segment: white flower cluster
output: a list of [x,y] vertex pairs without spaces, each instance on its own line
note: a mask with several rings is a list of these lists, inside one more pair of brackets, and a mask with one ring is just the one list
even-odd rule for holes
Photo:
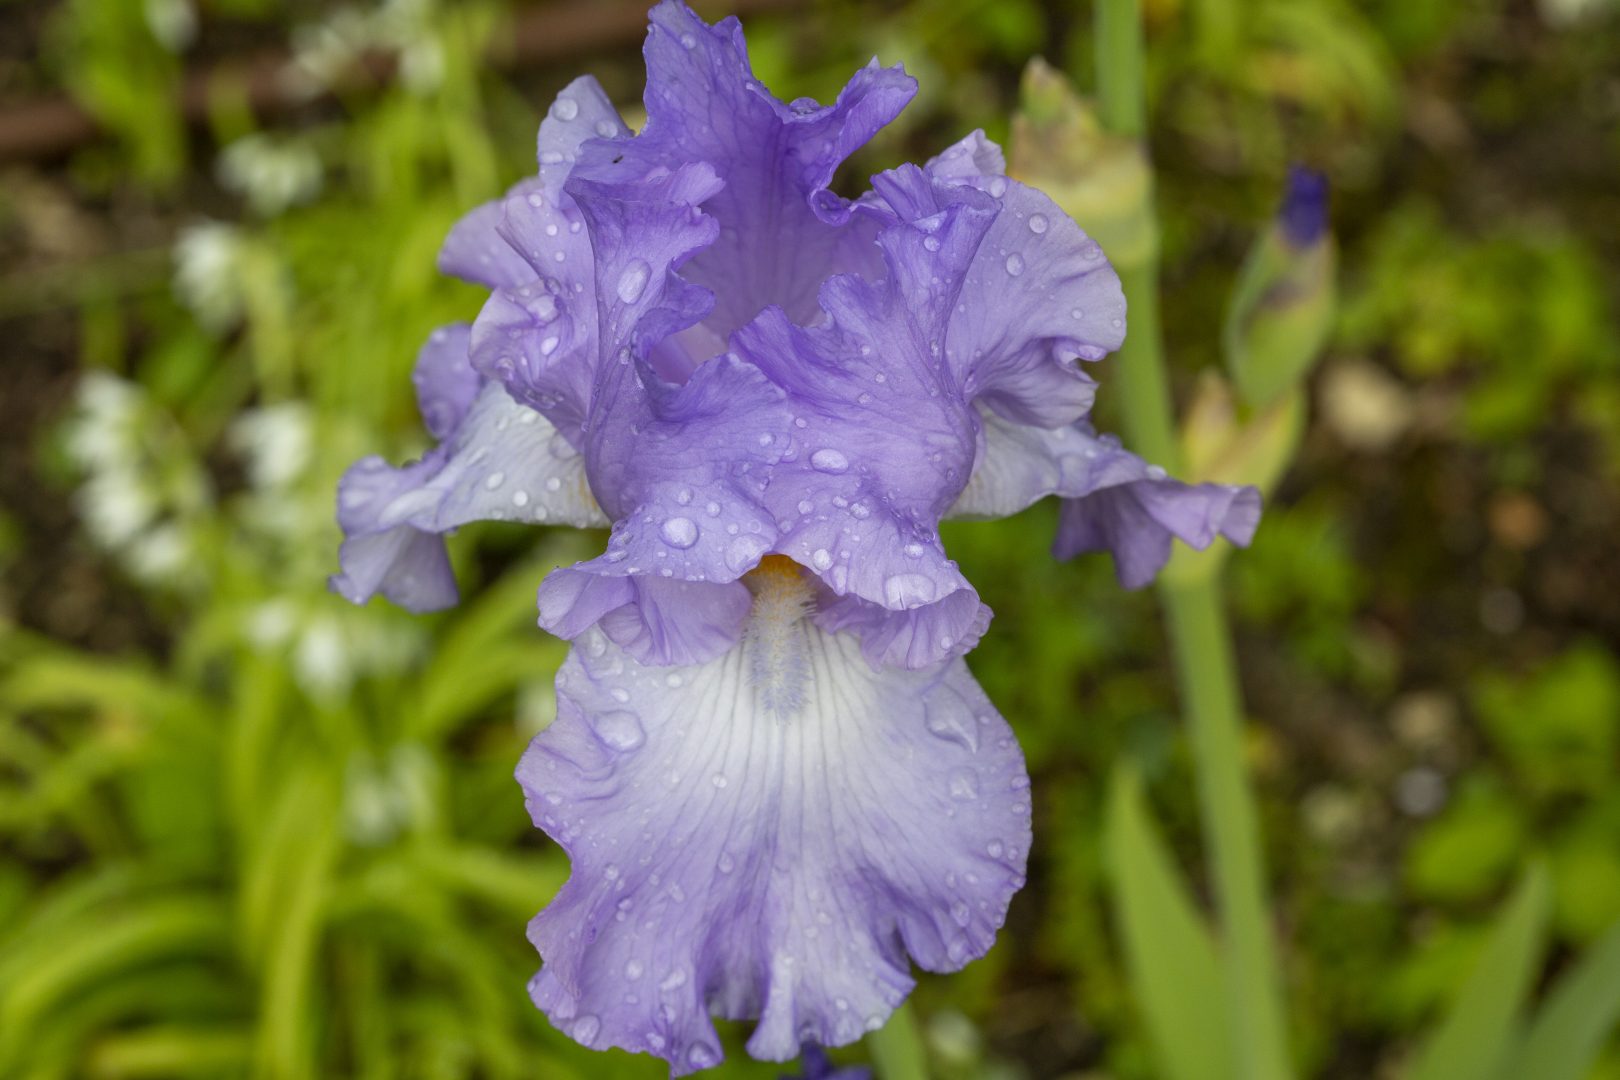
[[228,329],[241,318],[245,305],[240,272],[245,255],[245,242],[241,230],[233,225],[209,221],[184,228],[175,245],[175,291],[181,300],[205,327],[218,332]]
[[396,56],[400,81],[407,89],[420,94],[432,93],[442,83],[445,67],[445,50],[433,24],[434,0],[386,0],[369,9],[342,7],[321,22],[301,28],[294,38],[295,52],[292,73],[304,92],[311,95],[337,87],[367,52]]
[[101,548],[115,555],[135,578],[152,584],[179,585],[192,576],[195,550],[194,518],[210,499],[207,482],[196,462],[183,452],[174,452],[175,436],[139,386],[104,372],[87,374],[80,386],[78,406],[66,429],[67,452],[87,476],[74,499],[91,538]]
[[322,163],[313,147],[303,138],[273,136],[262,132],[248,135],[231,142],[221,153],[217,165],[218,178],[225,188],[244,197],[254,212],[269,217],[314,198],[320,191],[323,179]]

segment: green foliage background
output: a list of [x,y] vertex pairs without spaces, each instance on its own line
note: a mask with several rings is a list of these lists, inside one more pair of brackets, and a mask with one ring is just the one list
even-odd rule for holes
[[[566,860],[529,826],[511,771],[527,738],[546,724],[562,646],[533,628],[533,588],[546,568],[590,552],[602,537],[490,523],[452,543],[466,602],[431,618],[345,605],[323,589],[335,561],[332,485],[354,457],[422,451],[408,371],[429,328],[476,312],[478,292],[435,275],[434,250],[457,215],[532,169],[533,129],[550,94],[587,69],[632,108],[641,87],[636,37],[543,64],[491,65],[510,24],[546,7],[421,1],[346,8],[252,0],[0,4],[0,116],[45,93],[69,93],[111,133],[67,155],[10,163],[0,190],[0,316],[7,342],[0,403],[0,1077],[655,1077],[656,1063],[577,1050],[529,1006],[522,986],[536,964],[522,926],[566,878]],[[1299,459],[1230,575],[1296,1043],[1311,1076],[1416,1075],[1419,1043],[1491,948],[1511,959],[1544,890],[1552,951],[1524,960],[1526,986],[1554,977],[1620,918],[1620,562],[1620,66],[1620,11],[1606,1],[1152,0],[1146,6],[1169,351],[1183,397],[1218,360],[1222,312],[1242,257],[1270,214],[1289,162],[1311,162],[1333,177],[1343,299]],[[957,977],[925,978],[917,996],[936,1073],[945,1077],[1159,1076],[1106,895],[1108,776],[1131,762],[1187,874],[1200,880],[1188,763],[1152,596],[1118,591],[1105,564],[1050,561],[1051,505],[1005,523],[951,526],[946,542],[998,616],[970,664],[1023,740],[1035,778],[1037,838],[1030,876],[995,952]],[[923,85],[917,102],[850,169],[850,182],[981,127],[1004,139],[1022,64],[1035,53],[1091,84],[1089,7],[1018,0],[787,4],[746,19],[757,72],[784,97],[828,96],[870,55],[905,63]],[[190,128],[172,104],[183,77],[269,45],[296,48],[318,94],[270,122],[254,116],[239,84],[216,79]],[[400,79],[368,88],[336,76],[361,43],[401,55]],[[734,1042],[722,1075],[769,1077]],[[1590,1076],[1620,1077],[1613,1044]]]

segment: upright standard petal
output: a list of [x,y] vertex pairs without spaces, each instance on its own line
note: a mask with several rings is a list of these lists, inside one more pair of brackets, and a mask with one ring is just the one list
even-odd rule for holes
[[740,24],[732,17],[710,27],[678,0],[666,0],[653,9],[644,52],[648,71],[645,130],[633,139],[611,146],[583,145],[574,177],[601,181],[699,162],[712,167],[725,186],[702,207],[721,224],[718,240],[693,260],[687,276],[713,292],[716,304],[707,322],[720,339],[768,305],[781,305],[795,319],[813,315],[818,287],[832,272],[875,269],[877,261],[870,245],[876,230],[870,222],[852,219],[841,201],[827,189],[838,165],[899,113],[915,93],[916,83],[900,69],[870,66],[858,72],[830,107],[805,99],[783,104],[753,77]]
[[594,631],[577,644],[558,679],[558,719],[532,743],[517,772],[534,820],[568,850],[574,865],[569,882],[529,929],[545,963],[529,988],[538,1006],[580,1043],[655,1053],[679,1076],[719,1063],[720,1047],[710,1016],[759,1019],[747,1048],[754,1057],[787,1061],[807,1042],[839,1046],[882,1024],[913,986],[909,960],[930,971],[953,971],[988,950],[1023,876],[1030,840],[1029,784],[1017,743],[958,658],[921,671],[874,671],[852,637],[822,631],[808,619],[816,587],[787,560],[773,560],[748,578],[753,600],[740,645],[705,665],[648,669]]

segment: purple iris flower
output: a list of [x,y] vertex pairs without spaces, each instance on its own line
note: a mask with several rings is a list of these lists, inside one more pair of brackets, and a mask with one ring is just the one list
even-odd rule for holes
[[613,528],[600,556],[550,573],[539,586],[540,625],[575,644],[557,679],[558,715],[517,767],[534,821],[569,852],[573,876],[529,929],[544,962],[528,988],[536,1004],[581,1044],[659,1054],[681,1076],[722,1060],[711,1016],[757,1019],[748,1052],[785,1062],[805,1044],[840,1046],[879,1026],[914,986],[910,965],[949,972],[986,953],[1023,878],[1030,842],[1029,782],[1016,740],[963,663],[991,616],[939,542],[943,517],[1004,517],[1051,493],[1064,498],[1059,553],[1111,550],[1125,584],[1145,583],[1168,557],[1171,535],[1202,547],[1219,534],[1247,543],[1259,511],[1253,490],[1176,483],[1088,426],[1095,385],[1076,361],[1099,360],[1123,340],[1125,307],[1118,279],[1098,247],[1044,195],[1005,177],[1001,152],[977,132],[926,164],[884,172],[853,202],[828,187],[839,164],[905,107],[916,85],[900,68],[863,67],[831,105],[779,101],[753,78],[737,21],[706,25],[678,0],[665,0],[651,14],[645,130],[632,136],[592,78],[566,87],[539,128],[539,174],[457,223],[440,254],[440,268],[493,290],[475,323],[436,331],[418,363],[422,416],[440,447],[400,470],[367,458],[345,475],[338,498],[345,539],[334,587],[358,603],[378,592],[419,611],[455,601],[441,534],[478,517]]

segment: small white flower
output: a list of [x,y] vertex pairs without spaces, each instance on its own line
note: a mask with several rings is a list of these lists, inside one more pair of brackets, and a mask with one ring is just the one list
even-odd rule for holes
[[229,436],[231,444],[245,459],[251,484],[260,491],[277,491],[287,488],[303,475],[311,460],[313,449],[313,417],[305,403],[289,402],[244,412],[233,424]]
[[276,138],[260,132],[234,140],[221,152],[217,168],[219,179],[227,189],[244,196],[254,211],[265,216],[277,214],[291,206],[306,202],[319,193],[323,178],[321,163],[313,148],[305,141],[294,138]]
[[204,325],[216,330],[223,330],[234,324],[242,316],[244,301],[239,285],[239,270],[243,252],[243,240],[240,230],[231,225],[209,221],[188,227],[182,231],[175,247],[176,264],[175,289],[180,298]]

